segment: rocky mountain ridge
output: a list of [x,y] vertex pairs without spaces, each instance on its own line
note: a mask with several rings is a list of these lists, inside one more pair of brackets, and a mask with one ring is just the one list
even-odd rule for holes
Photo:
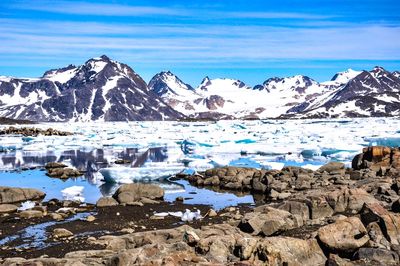
[[41,78],[33,79],[0,78],[0,116],[17,119],[26,119],[34,121],[123,121],[146,120],[173,120],[184,117],[165,103],[154,93],[148,90],[146,82],[127,65],[114,61],[105,56],[89,60],[79,67],[71,65],[65,68],[47,71]]
[[41,78],[32,79],[0,77],[0,115],[7,118],[37,121],[132,121],[155,120],[210,119],[256,119],[279,118],[323,118],[400,116],[400,72],[396,71],[392,73],[379,66],[370,71],[361,71],[349,70],[335,74],[330,81],[320,83],[307,76],[298,75],[284,78],[270,78],[261,84],[251,87],[239,80],[223,78],[212,79],[205,77],[199,86],[193,87],[183,81],[170,71],[164,71],[155,75],[148,84],[129,66],[112,60],[105,56],[89,60],[80,66],[70,65],[64,68],[48,70]]

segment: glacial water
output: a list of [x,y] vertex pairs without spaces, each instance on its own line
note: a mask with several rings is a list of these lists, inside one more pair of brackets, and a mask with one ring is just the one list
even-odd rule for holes
[[[252,197],[242,197],[227,193],[211,192],[207,189],[197,189],[183,181],[171,182],[167,179],[172,175],[182,171],[193,172],[226,165],[272,169],[279,169],[285,166],[292,165],[315,169],[330,161],[340,161],[349,166],[353,157],[364,147],[370,145],[379,145],[400,146],[400,122],[396,119],[370,119],[292,120],[240,121],[200,122],[128,122],[90,123],[45,123],[34,126],[45,129],[50,127],[61,130],[76,132],[74,136],[40,136],[36,137],[12,136],[0,136],[0,186],[31,187],[41,189],[47,193],[46,199],[62,197],[61,190],[73,186],[84,187],[83,194],[85,201],[93,203],[102,195],[111,195],[123,183],[140,182],[157,183],[166,190],[166,199],[171,201],[178,196],[189,198],[187,202],[209,204],[213,204],[218,207],[240,203],[253,203]],[[48,162],[61,162],[87,172],[83,177],[65,180],[48,178],[42,170],[26,170],[44,166]],[[120,159],[129,160],[129,164],[120,165],[114,162]]]

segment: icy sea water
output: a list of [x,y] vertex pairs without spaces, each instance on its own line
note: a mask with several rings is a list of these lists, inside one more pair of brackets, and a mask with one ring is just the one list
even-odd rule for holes
[[[330,161],[340,161],[350,165],[351,159],[364,147],[370,145],[400,146],[400,121],[396,119],[369,119],[292,120],[236,121],[202,122],[130,122],[86,123],[46,123],[34,126],[46,129],[50,127],[78,133],[72,136],[60,137],[56,136],[46,137],[0,136],[0,185],[7,186],[34,187],[46,191],[48,199],[62,197],[61,189],[73,186],[84,186],[84,196],[87,202],[94,202],[102,195],[111,195],[121,183],[142,182],[157,183],[166,189],[166,199],[172,200],[179,196],[187,197],[193,203],[213,204],[217,207],[253,202],[252,196],[238,197],[232,194],[211,192],[206,189],[197,189],[182,181],[169,183],[168,177],[182,171],[193,172],[226,165],[272,169],[277,169],[291,165],[315,169]],[[15,172],[15,170],[42,166],[51,161],[63,162],[68,165],[87,171],[83,178],[71,179],[64,181],[47,177],[44,171],[34,170]],[[123,165],[115,164],[116,159],[128,159],[131,163]]]

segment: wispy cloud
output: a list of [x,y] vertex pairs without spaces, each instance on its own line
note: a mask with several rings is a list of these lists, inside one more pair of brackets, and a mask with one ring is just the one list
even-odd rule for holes
[[220,13],[220,15],[228,18],[246,18],[267,19],[326,19],[331,18],[337,16],[329,15],[324,15],[305,13],[298,13],[292,12],[294,13],[286,12],[223,12],[225,13]]
[[[60,56],[80,55],[85,58],[85,54],[101,54],[105,53],[122,54],[131,59],[142,63],[151,62],[177,62],[246,62],[261,61],[271,59],[356,59],[369,60],[400,59],[400,27],[370,26],[360,26],[348,28],[298,28],[259,26],[199,25],[188,25],[184,28],[177,25],[137,25],[73,22],[39,22],[35,24],[30,21],[15,23],[11,20],[0,20],[4,28],[0,33],[0,54],[21,53]],[[117,29],[117,33],[108,34],[113,28]]]
[[17,9],[41,11],[47,12],[67,14],[86,15],[115,16],[141,16],[164,15],[168,15],[181,16],[185,15],[185,11],[174,8],[170,8],[149,6],[138,6],[114,4],[97,3],[68,1],[57,1],[39,0],[40,3],[36,3],[21,1],[10,5],[10,7]]
[[[270,6],[263,8],[255,8],[252,2],[247,5],[245,0],[236,0],[229,4],[207,0],[197,5],[188,5],[184,3],[180,5],[167,5],[173,1],[137,1],[131,5],[132,1],[122,1],[126,4],[107,3],[99,0],[56,1],[38,0],[34,4],[26,0],[12,0],[0,2],[0,69],[23,68],[27,66],[52,67],[70,63],[78,64],[91,57],[106,54],[115,59],[134,66],[147,67],[159,70],[169,66],[185,68],[195,72],[198,67],[221,68],[251,68],[258,66],[273,68],[279,65],[306,68],[308,64],[298,64],[311,60],[369,60],[373,61],[392,60],[400,60],[400,23],[396,17],[386,9],[378,16],[368,8],[367,13],[358,12],[354,15],[346,9],[330,9],[315,7],[311,9],[283,6],[277,8]],[[390,15],[396,18],[387,20]]]
[[145,6],[96,3],[87,2],[38,0],[34,6],[31,2],[20,1],[10,5],[11,8],[64,14],[85,15],[108,16],[122,17],[153,16],[157,15],[199,18],[210,17],[214,19],[244,18],[257,19],[303,19],[316,20],[332,18],[332,15],[327,15],[293,12],[230,12],[222,11],[218,5],[211,6],[203,5],[196,9],[173,6],[174,7]]

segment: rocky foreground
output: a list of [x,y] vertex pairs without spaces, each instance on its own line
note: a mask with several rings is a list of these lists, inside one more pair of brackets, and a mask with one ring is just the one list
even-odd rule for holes
[[[226,217],[223,219],[203,218],[208,222],[201,224],[190,223],[166,229],[144,230],[125,230],[123,234],[96,236],[84,240],[91,245],[82,250],[66,253],[63,258],[53,258],[46,256],[31,259],[17,258],[3,258],[2,265],[219,265],[399,265],[400,245],[400,149],[384,147],[368,147],[360,154],[354,158],[351,169],[346,169],[342,163],[330,163],[315,171],[294,167],[287,167],[281,170],[265,170],[230,167],[212,169],[191,176],[179,175],[175,178],[185,178],[197,186],[205,186],[218,190],[246,191],[250,193],[257,193],[260,203],[251,210],[240,212],[234,208],[208,214],[214,217]],[[157,202],[162,198],[163,192],[155,187],[131,185],[121,187],[112,198],[101,198],[96,207],[101,213],[100,208],[126,208],[133,206],[149,212],[148,221],[167,218],[154,216],[154,209],[145,209],[146,205],[157,206]],[[39,192],[27,191],[10,194],[9,187],[0,191],[0,207],[29,199],[38,200],[44,196]],[[62,237],[73,237],[69,232],[60,230],[52,232]],[[121,221],[116,217],[107,217],[117,225]]]

